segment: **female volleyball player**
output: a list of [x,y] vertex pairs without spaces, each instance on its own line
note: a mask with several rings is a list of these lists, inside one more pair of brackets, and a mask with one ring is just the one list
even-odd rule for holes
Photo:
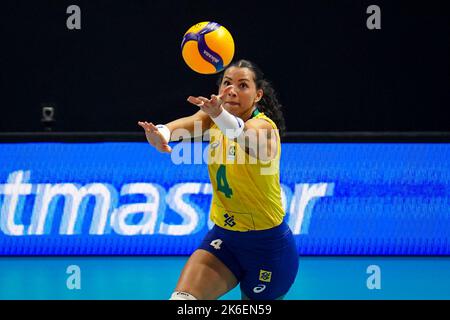
[[[171,152],[168,142],[170,138],[177,140],[171,133],[180,128],[186,129],[193,134],[195,121],[201,124],[202,132],[209,132],[210,139],[208,169],[213,189],[210,217],[215,225],[207,234],[197,250],[189,258],[183,270],[171,299],[176,300],[217,299],[240,283],[242,298],[259,300],[270,299],[282,299],[294,282],[298,269],[298,254],[292,233],[284,220],[279,177],[279,165],[281,149],[278,129],[284,129],[284,120],[274,91],[269,82],[264,80],[262,72],[251,62],[241,59],[227,68],[221,75],[219,82],[219,94],[210,98],[189,96],[188,101],[201,109],[192,116],[178,119],[167,124],[157,126],[147,122],[137,122],[144,130],[149,143],[161,152]],[[236,163],[239,158],[244,161]]]

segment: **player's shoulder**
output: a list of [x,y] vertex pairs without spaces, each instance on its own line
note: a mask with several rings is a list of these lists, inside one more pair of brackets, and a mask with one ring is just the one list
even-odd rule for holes
[[263,118],[254,118],[247,120],[246,123],[247,128],[262,129],[271,130],[273,127],[271,123],[265,119]]
[[260,112],[254,117],[248,120],[246,123],[254,124],[261,128],[268,129],[266,130],[274,129],[278,129],[276,123],[270,118],[262,112]]

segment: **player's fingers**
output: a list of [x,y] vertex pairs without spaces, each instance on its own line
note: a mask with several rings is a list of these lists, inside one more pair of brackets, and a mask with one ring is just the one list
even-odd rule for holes
[[197,106],[201,106],[205,103],[203,102],[199,99],[199,98],[191,96],[189,96],[187,100],[189,102]]
[[202,102],[202,106],[207,106],[208,108],[211,104],[211,100],[201,96],[197,98]]
[[145,122],[142,122],[138,124],[147,132],[150,132],[150,128],[149,127]]
[[158,131],[156,127],[152,124],[154,123],[147,123],[146,121],[146,131],[149,132],[154,133]]
[[165,144],[162,146],[163,151],[169,153],[172,151],[171,147],[169,145]]
[[144,121],[145,122],[139,121],[138,120],[138,125],[145,129],[148,142],[158,150],[158,151],[166,153],[171,153],[172,149],[168,144],[163,142],[163,137],[162,135],[157,128],[153,123]]
[[233,89],[233,85],[230,85],[228,86],[223,90],[221,94],[220,94],[217,96],[221,99]]
[[211,100],[207,98],[202,96],[200,96],[197,98],[201,101],[205,102],[209,102]]
[[211,95],[211,103],[214,105],[222,104],[222,100],[219,96],[213,95]]

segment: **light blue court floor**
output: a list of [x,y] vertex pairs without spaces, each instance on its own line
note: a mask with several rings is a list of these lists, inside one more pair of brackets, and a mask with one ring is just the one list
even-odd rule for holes
[[[170,297],[187,257],[180,257],[0,257],[0,299],[106,299],[165,300]],[[382,299],[450,299],[450,257],[309,257],[300,257],[299,272],[295,282],[285,299],[289,300]],[[240,300],[240,292],[238,287],[220,298],[226,300]]]

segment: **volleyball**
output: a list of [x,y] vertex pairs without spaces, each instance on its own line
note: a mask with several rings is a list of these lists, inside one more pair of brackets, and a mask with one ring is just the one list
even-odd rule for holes
[[198,23],[189,28],[184,35],[181,44],[181,49],[183,58],[187,65],[193,70],[201,74],[214,74],[223,70],[232,60],[234,55],[235,47],[233,38],[230,32],[223,26],[215,22],[208,21]]

